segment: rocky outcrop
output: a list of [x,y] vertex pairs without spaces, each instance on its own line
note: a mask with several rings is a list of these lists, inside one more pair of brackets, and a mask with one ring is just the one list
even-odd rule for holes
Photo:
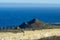
[[25,23],[23,23],[20,25],[18,26],[22,29],[31,29],[29,28],[34,29],[38,29],[45,28],[46,24],[42,22],[37,19],[33,19]]

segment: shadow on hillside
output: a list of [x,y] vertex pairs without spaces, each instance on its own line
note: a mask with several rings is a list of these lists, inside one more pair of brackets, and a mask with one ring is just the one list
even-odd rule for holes
[[60,40],[60,36],[53,36],[49,37],[38,39],[39,40]]

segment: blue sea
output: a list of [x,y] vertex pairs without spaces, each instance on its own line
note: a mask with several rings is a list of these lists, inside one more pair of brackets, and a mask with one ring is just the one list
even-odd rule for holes
[[32,18],[36,18],[43,22],[48,23],[60,23],[60,7],[27,7],[29,8],[25,7],[26,8],[21,7],[23,8],[0,8],[0,26],[14,26],[22,24],[24,22],[29,22],[27,21],[34,19]]

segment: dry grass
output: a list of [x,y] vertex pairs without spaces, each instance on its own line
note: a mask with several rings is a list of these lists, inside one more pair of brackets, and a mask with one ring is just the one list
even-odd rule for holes
[[21,32],[16,33],[8,32],[0,32],[0,38],[4,39],[8,39],[12,40],[12,39],[16,40],[25,39],[37,39],[35,40],[39,39],[52,36],[60,36],[60,29],[43,29],[41,30],[29,31],[24,31],[24,34],[23,32],[19,33]]

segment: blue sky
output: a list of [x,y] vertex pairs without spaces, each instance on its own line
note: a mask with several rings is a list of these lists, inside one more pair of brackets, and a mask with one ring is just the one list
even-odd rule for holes
[[[55,7],[57,6],[60,7],[60,0],[0,0],[0,7],[16,7],[17,6],[17,7],[20,7],[23,6],[24,8],[25,6],[28,7],[28,6],[31,7],[31,6],[34,7],[35,6],[35,7],[38,6],[38,7],[40,6],[40,7],[42,6],[44,7],[47,6],[48,7],[52,6]],[[37,5],[37,4],[48,4],[48,5]],[[54,5],[49,5],[49,4],[54,4]],[[1,4],[1,3],[4,3],[4,4]],[[12,3],[15,3],[15,4],[12,4]],[[21,4],[24,4],[24,5],[21,5]],[[27,6],[26,4],[28,4]],[[5,3],[7,3],[5,4]],[[25,4],[25,3],[27,3]],[[29,3],[30,3],[30,4]],[[7,4],[7,5],[6,5]],[[33,5],[32,4],[33,4]],[[56,5],[55,5],[56,4]]]
[[45,4],[43,3],[50,4],[60,4],[60,0],[0,0],[0,3],[34,3]]

